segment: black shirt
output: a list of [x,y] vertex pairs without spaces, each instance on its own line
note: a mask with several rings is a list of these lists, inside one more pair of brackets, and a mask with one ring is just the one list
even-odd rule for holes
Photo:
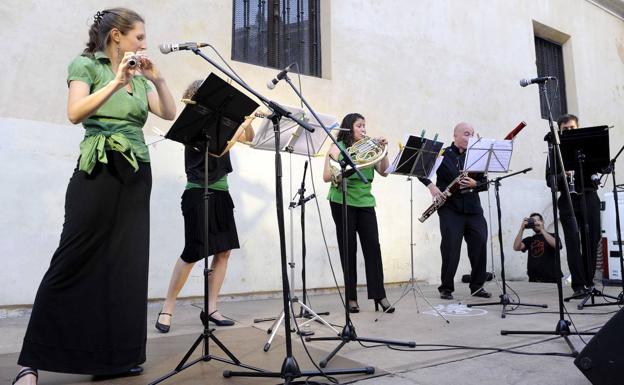
[[[528,254],[527,265],[527,273],[531,282],[545,282],[556,283],[563,275],[560,270],[557,275],[556,270],[556,257],[555,248],[549,245],[542,234],[536,234],[522,240],[525,250]],[[550,233],[551,236],[555,237],[555,234]],[[561,242],[558,242],[561,248]]]
[[[442,207],[447,207],[459,213],[468,214],[479,214],[483,213],[478,193],[487,190],[487,180],[484,173],[479,173],[475,176],[471,175],[477,182],[477,187],[470,190],[459,191],[450,196]],[[456,179],[459,175],[464,166],[465,158],[465,152],[461,153],[457,147],[453,144],[445,149],[442,162],[436,173],[436,185],[442,192],[446,189],[452,181]],[[426,187],[432,182],[428,179],[424,178],[418,178]]]
[[[185,169],[187,177],[187,181],[204,186],[204,174],[205,144],[198,144],[194,145],[185,145]],[[229,173],[233,171],[230,159],[229,151],[220,158],[209,156],[208,162],[209,174],[208,176],[209,182],[208,184],[213,184]]]

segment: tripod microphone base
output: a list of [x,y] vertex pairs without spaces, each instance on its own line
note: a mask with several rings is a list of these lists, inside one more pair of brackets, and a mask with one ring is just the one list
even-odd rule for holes
[[[578,310],[581,310],[585,307],[601,306],[618,305],[622,305],[622,293],[616,297],[609,295],[605,294],[599,290],[598,291],[594,286],[585,293],[568,297],[563,300],[568,303],[572,299],[578,299],[583,298],[577,307]],[[608,298],[616,301],[599,304],[595,304],[595,297],[599,297]],[[591,300],[591,304],[586,303]]]
[[561,318],[558,322],[554,331],[523,331],[501,330],[501,335],[508,335],[512,334],[519,335],[553,335],[562,337],[565,341],[570,349],[570,356],[575,358],[578,354],[578,352],[572,343],[569,339],[569,335],[595,335],[597,332],[579,332],[571,333],[569,325],[572,323],[569,321]]
[[305,341],[341,341],[339,345],[324,359],[319,362],[319,366],[322,368],[326,367],[328,362],[335,356],[342,347],[348,343],[353,341],[374,343],[388,345],[411,347],[412,348],[416,347],[416,343],[413,341],[408,341],[408,342],[392,340],[361,337],[357,336],[355,329],[353,325],[347,324],[338,336],[334,337],[307,337]]
[[506,318],[507,306],[524,306],[535,307],[548,308],[548,305],[544,304],[529,304],[518,302],[511,300],[508,294],[504,293],[499,296],[501,301],[495,302],[468,304],[466,306],[470,308],[471,307],[489,306],[496,305],[502,305],[501,318]]
[[299,382],[293,382],[294,379],[302,377],[312,377],[338,375],[357,374],[366,374],[370,375],[375,373],[375,369],[372,367],[368,367],[344,369],[336,369],[324,370],[323,372],[317,371],[301,371],[295,358],[291,356],[287,356],[282,365],[280,372],[237,372],[226,370],[222,373],[225,378],[238,377],[272,378],[281,378],[285,380],[283,384],[290,384],[301,383]]

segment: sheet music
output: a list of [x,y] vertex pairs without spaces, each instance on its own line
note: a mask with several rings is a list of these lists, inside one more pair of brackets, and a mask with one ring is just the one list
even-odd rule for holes
[[469,139],[464,166],[464,171],[483,172],[507,172],[509,169],[513,148],[513,140],[501,140],[482,138],[473,138]]
[[443,156],[438,156],[434,165],[430,173],[427,177],[427,179],[432,180],[433,178],[436,174],[437,170],[440,166],[443,160]]
[[388,168],[385,171],[386,174],[390,174],[394,172],[395,171],[405,147],[402,143],[407,143],[410,135],[406,133],[403,137],[403,140],[399,143],[400,149],[393,161],[389,164]]
[[[328,136],[312,115],[299,107],[287,106],[282,106],[287,110],[292,113],[294,117],[307,123],[315,129],[314,133],[310,133],[293,120],[285,117],[280,120],[280,149],[284,150],[288,147],[292,148],[292,153],[306,155],[309,153],[314,156],[317,156]],[[254,139],[250,146],[257,149],[273,151],[275,148],[273,126],[272,121],[266,118],[263,118],[259,127],[256,131]],[[323,114],[317,114],[325,126],[330,130],[337,128],[339,124],[336,118],[332,116]]]

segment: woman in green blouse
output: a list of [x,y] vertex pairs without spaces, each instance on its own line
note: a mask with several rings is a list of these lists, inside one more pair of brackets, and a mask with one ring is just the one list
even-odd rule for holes
[[[346,289],[346,298],[349,303],[349,311],[353,313],[359,312],[359,306],[357,302],[357,274],[356,263],[357,245],[356,233],[359,237],[365,264],[368,298],[374,300],[376,311],[380,304],[383,310],[390,313],[394,311],[386,297],[385,289],[383,283],[383,269],[375,207],[376,203],[371,191],[371,186],[374,176],[374,171],[385,177],[389,162],[386,155],[382,160],[375,165],[361,170],[362,174],[368,179],[369,183],[364,184],[355,173],[347,178],[347,254],[346,263],[343,249],[342,198],[342,193],[339,187],[331,186],[328,194],[332,215],[336,226],[337,238],[343,270],[346,264],[350,279],[345,283]],[[345,116],[341,124],[342,130],[337,137],[340,146],[346,149],[366,135],[365,119],[361,114],[352,113]],[[336,145],[331,145],[326,158],[323,176],[325,182],[331,182],[330,157],[336,159],[341,155]],[[381,144],[386,145],[388,140],[382,137],[377,139]]]
[[115,8],[97,12],[89,32],[89,41],[82,55],[72,60],[68,70],[68,118],[74,124],[82,123],[86,135],[80,146],[80,157],[66,191],[65,219],[59,245],[38,290],[18,363],[22,366],[15,383],[20,384],[37,383],[37,369],[58,372],[109,376],[114,375],[141,374],[145,359],[149,241],[149,204],[151,188],[151,172],[148,151],[142,131],[149,111],[164,119],[173,120],[176,113],[175,103],[164,79],[150,58],[140,52],[147,48],[144,21],[136,12],[124,8]]

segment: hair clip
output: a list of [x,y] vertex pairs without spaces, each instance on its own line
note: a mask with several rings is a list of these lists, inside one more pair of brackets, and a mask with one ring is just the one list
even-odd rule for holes
[[106,12],[99,11],[98,10],[94,16],[94,23],[99,23],[102,19],[104,16]]

